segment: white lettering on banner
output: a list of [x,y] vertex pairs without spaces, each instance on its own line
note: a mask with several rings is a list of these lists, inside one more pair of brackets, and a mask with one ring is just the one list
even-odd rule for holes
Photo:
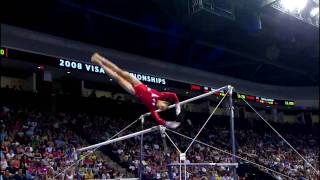
[[95,66],[95,72],[99,73],[100,71],[100,67],[99,66]]
[[[89,72],[97,73],[101,74],[105,74],[105,73],[104,69],[99,66],[83,63],[75,61],[71,61],[62,59],[59,59],[59,66],[67,68],[72,69],[82,70]],[[139,80],[147,82],[159,84],[166,85],[166,79],[146,75],[131,73],[129,74],[131,75]],[[83,65],[85,68],[83,69]]]
[[105,74],[104,70],[102,70],[104,69],[98,66],[87,64],[85,64],[85,70],[89,72],[93,72],[103,74]]
[[75,69],[77,66],[75,62],[71,62],[71,67]]
[[142,81],[147,81],[147,79],[145,75],[142,75]]
[[82,63],[78,62],[70,61],[62,59],[60,59],[59,62],[59,66],[69,68],[75,69],[82,70]]
[[70,61],[65,61],[65,65],[66,67],[70,67]]
[[87,64],[85,64],[86,70],[89,71],[90,71],[90,69],[91,65]]
[[152,76],[138,74],[132,73],[129,74],[131,75],[139,80],[143,81],[148,82],[154,83],[161,84],[165,85],[166,83],[165,79],[161,78],[152,77]]
[[146,75],[131,73],[129,74],[137,79],[142,81],[154,83],[161,84],[165,85],[166,83],[165,79],[161,78],[158,78]]
[[62,59],[58,60],[60,61],[59,66],[63,67],[64,65],[64,60]]

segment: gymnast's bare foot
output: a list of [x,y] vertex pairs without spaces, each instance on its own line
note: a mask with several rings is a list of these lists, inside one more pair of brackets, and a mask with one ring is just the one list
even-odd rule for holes
[[101,60],[101,56],[97,53],[94,53],[91,58],[91,62],[98,65],[101,63],[100,58]]

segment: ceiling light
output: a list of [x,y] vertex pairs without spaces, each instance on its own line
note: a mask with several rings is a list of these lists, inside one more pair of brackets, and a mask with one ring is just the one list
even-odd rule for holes
[[293,11],[297,10],[299,12],[303,9],[304,9],[307,3],[307,0],[281,0],[281,2],[280,2],[283,7],[288,10],[292,12]]
[[317,15],[319,15],[319,7],[317,7],[313,8],[310,12],[310,16],[313,17]]

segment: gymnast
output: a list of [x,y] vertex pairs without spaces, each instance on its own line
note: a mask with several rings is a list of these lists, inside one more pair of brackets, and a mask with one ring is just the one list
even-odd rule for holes
[[169,128],[173,129],[177,128],[180,124],[180,122],[174,121],[167,121],[161,118],[156,111],[157,109],[164,110],[168,109],[170,102],[176,104],[176,115],[178,116],[181,111],[179,100],[175,93],[171,92],[158,92],[157,90],[149,88],[136,78],[131,75],[126,71],[123,70],[106,58],[97,53],[94,53],[91,58],[91,61],[95,64],[100,65],[110,77],[114,80],[125,90],[129,93],[139,98],[146,106],[150,112],[152,116],[157,122],[159,125],[163,125]]

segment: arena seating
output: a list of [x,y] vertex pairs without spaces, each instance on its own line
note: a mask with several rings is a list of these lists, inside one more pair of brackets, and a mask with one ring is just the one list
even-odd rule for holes
[[[53,113],[51,107],[42,106],[43,97],[30,93],[7,90],[3,93],[11,96],[2,97],[0,116],[1,124],[1,132],[0,136],[1,144],[1,179],[30,179],[34,178],[43,179],[53,177],[77,160],[81,160],[78,164],[56,178],[63,179],[68,179],[116,178],[126,176],[108,165],[108,161],[98,153],[93,153],[86,157],[82,154],[77,156],[75,149],[86,145],[104,141],[120,130],[138,117],[141,113],[145,112],[145,108],[139,104],[100,98],[77,98],[78,102],[74,101],[73,97],[61,95],[57,98]],[[236,132],[237,154],[250,160],[295,178],[317,179],[312,170],[306,166],[300,158],[275,134],[259,124],[258,128],[248,129],[236,126]],[[168,176],[167,163],[164,157],[164,152],[159,132],[155,132],[144,136],[144,158],[143,162],[144,168],[143,179],[163,179]],[[123,167],[130,173],[138,176],[140,141],[139,137],[131,139],[100,148],[99,150]],[[275,127],[286,128],[282,133],[287,140],[315,167],[319,169],[319,139],[314,134],[303,132],[298,132],[296,125],[275,125]],[[215,116],[198,139],[202,141],[230,152],[231,148],[229,139],[228,116]],[[188,153],[187,158],[189,162],[231,162],[231,157],[220,152],[195,143]],[[189,179],[232,179],[228,168],[216,167],[188,168]],[[200,128],[208,112],[196,113],[185,112],[189,120],[176,130],[181,133],[193,137]],[[172,139],[181,149],[185,149],[190,141],[168,132]],[[168,142],[171,162],[179,163],[178,155],[173,146]],[[121,135],[138,131],[142,128],[139,123]],[[155,124],[149,117],[144,126],[149,127]],[[260,171],[264,171],[278,179],[282,179],[278,175],[260,168]],[[176,179],[179,175],[179,168],[173,168],[173,174]],[[239,178],[249,179],[247,173]],[[169,112],[165,117],[174,118]],[[72,104],[79,104],[75,107],[68,106]],[[237,123],[241,123],[241,119],[236,119]],[[90,106],[98,108],[86,109]],[[31,99],[35,102],[25,102]]]

